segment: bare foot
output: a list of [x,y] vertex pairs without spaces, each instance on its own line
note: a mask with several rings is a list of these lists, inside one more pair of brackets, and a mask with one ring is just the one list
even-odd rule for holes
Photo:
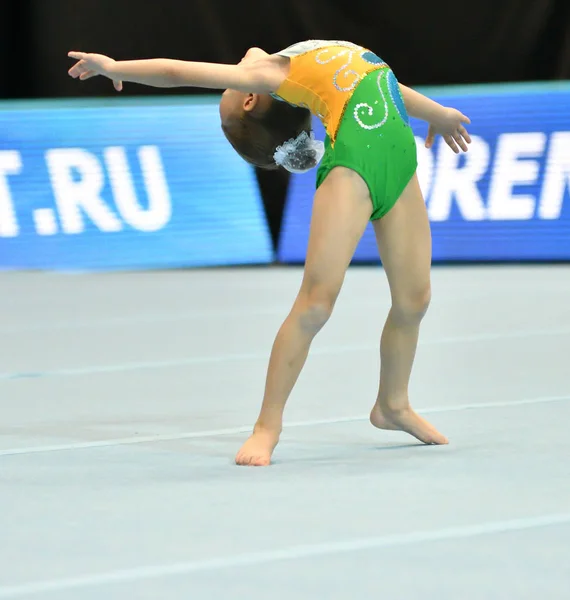
[[275,431],[256,428],[253,433],[244,444],[237,454],[235,459],[236,465],[247,466],[269,466],[271,462],[271,456],[279,440],[279,433]]
[[448,444],[448,439],[436,430],[431,424],[416,413],[409,407],[400,411],[389,411],[384,410],[376,403],[373,408],[370,415],[370,420],[373,425],[378,428],[388,430],[400,430],[408,433],[424,443],[437,445]]

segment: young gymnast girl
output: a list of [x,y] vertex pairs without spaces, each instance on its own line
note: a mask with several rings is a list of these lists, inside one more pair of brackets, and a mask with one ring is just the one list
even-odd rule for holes
[[[378,393],[369,418],[376,428],[405,431],[426,444],[447,444],[447,439],[411,408],[408,397],[408,386],[417,345],[420,324],[430,301],[431,234],[425,203],[418,183],[416,145],[407,115],[429,122],[426,146],[431,147],[439,133],[454,152],[466,151],[471,140],[464,126],[471,121],[459,111],[441,105],[399,83],[389,66],[370,50],[346,41],[302,41],[274,55],[253,47],[238,65],[215,64],[156,59],[118,62],[103,55],[69,52],[69,56],[77,61],[68,74],[83,81],[100,74],[112,80],[118,92],[126,81],[158,87],[190,86],[226,90],[221,97],[220,112],[223,131],[235,150],[248,162],[264,169],[284,168],[297,174],[319,165],[304,274],[298,295],[274,342],[269,362],[262,408],[252,433],[235,457],[238,465],[268,466],[280,436],[285,405],[306,360],[312,340],[329,319],[353,255],[368,222],[372,221],[382,262],[389,283],[392,303],[380,340],[381,364]],[[311,113],[322,120],[327,133],[324,143],[315,140],[311,128]]]

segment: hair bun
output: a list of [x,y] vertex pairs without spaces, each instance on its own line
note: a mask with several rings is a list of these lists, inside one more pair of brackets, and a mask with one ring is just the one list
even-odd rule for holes
[[325,147],[323,142],[315,139],[313,132],[304,131],[296,138],[290,139],[277,148],[274,155],[275,162],[291,173],[304,173],[317,166],[323,156],[325,151]]

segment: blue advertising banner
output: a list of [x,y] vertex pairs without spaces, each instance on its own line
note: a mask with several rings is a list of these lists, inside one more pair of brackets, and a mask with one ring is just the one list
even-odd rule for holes
[[221,133],[216,100],[184,101],[119,101],[105,106],[103,102],[27,103],[0,104],[0,269],[108,270],[264,263],[273,261],[272,245],[254,171],[232,149]]
[[[570,84],[562,83],[429,89],[419,90],[441,103],[458,108],[470,117],[472,123],[469,129],[473,142],[467,154],[455,155],[441,139],[433,150],[424,148],[427,124],[411,120],[418,147],[419,177],[425,197],[433,235],[433,261],[491,261],[570,260]],[[306,250],[315,177],[315,172],[293,176],[288,196],[278,258],[283,262],[303,262]],[[378,253],[371,225],[355,253],[355,261],[378,261]],[[322,125],[315,123],[317,137],[324,136]]]

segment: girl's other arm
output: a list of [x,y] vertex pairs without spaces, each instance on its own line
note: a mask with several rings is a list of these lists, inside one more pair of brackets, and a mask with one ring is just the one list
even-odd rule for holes
[[470,123],[470,119],[459,111],[455,109],[443,106],[420,93],[400,83],[400,88],[407,111],[410,116],[426,121],[430,125],[425,147],[432,148],[436,134],[441,134],[446,142],[454,152],[459,153],[459,149],[467,151],[467,144],[471,143],[471,139],[464,125]]
[[400,90],[404,99],[406,109],[410,116],[420,119],[429,123],[433,119],[438,117],[444,109],[443,106],[409,87],[399,84]]

